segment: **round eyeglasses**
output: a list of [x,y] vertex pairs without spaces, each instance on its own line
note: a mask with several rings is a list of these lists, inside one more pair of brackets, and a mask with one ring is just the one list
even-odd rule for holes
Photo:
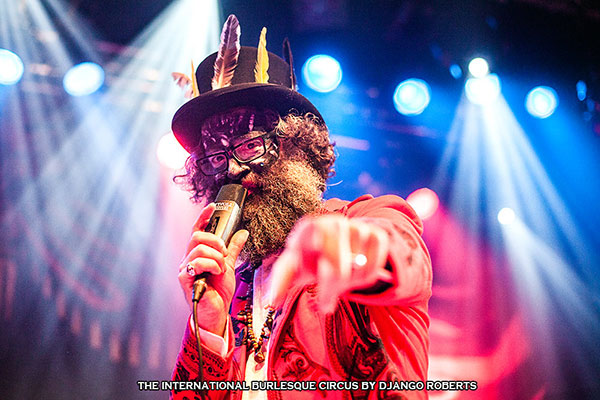
[[271,131],[244,141],[234,146],[229,150],[218,152],[196,160],[196,164],[204,175],[210,176],[218,174],[227,170],[229,166],[229,160],[232,156],[238,163],[242,164],[250,162],[265,155],[267,149],[265,140],[276,135],[275,131]]

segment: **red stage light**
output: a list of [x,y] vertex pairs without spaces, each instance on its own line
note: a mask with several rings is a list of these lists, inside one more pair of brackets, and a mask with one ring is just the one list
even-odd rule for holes
[[177,141],[171,132],[161,138],[158,143],[156,151],[157,157],[161,164],[167,168],[174,169],[178,169],[183,167],[187,158],[189,155]]
[[425,220],[431,217],[436,211],[439,205],[439,198],[435,192],[427,188],[422,188],[415,191],[408,196],[407,201],[413,208],[422,220]]

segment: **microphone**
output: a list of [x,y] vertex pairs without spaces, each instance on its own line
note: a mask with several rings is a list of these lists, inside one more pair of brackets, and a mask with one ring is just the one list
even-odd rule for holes
[[[243,206],[247,191],[241,184],[227,184],[222,186],[217,195],[215,202],[216,206],[215,210],[211,216],[205,230],[218,236],[223,240],[227,247],[231,238],[236,231],[241,220]],[[197,302],[201,299],[207,287],[206,280],[210,273],[205,272],[197,276],[193,286],[193,296],[192,301]]]

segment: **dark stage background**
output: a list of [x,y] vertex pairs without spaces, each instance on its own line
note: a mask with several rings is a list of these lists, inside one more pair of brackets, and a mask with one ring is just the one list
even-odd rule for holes
[[[337,172],[325,196],[352,199],[364,193],[408,195],[424,186],[436,191],[441,205],[425,223],[425,238],[433,258],[434,282],[431,312],[430,380],[478,380],[477,392],[431,392],[431,399],[600,399],[600,280],[600,213],[600,6],[585,0],[397,1],[306,0],[288,1],[1,0],[0,47],[19,53],[26,67],[22,80],[14,86],[0,85],[0,399],[166,399],[167,392],[139,392],[137,380],[168,380],[188,315],[175,275],[198,209],[172,181],[175,170],[159,163],[155,152],[161,137],[169,132],[171,115],[185,100],[170,78],[171,71],[188,71],[191,57],[197,63],[216,48],[222,21],[235,12],[242,26],[242,45],[256,46],[261,27],[268,27],[267,49],[279,54],[284,36],[291,40],[300,90],[320,109],[338,145]],[[485,56],[503,84],[500,99],[488,106],[472,105],[464,95],[467,62],[474,56]],[[327,53],[339,60],[343,70],[342,84],[330,94],[312,91],[301,78],[301,67],[311,55]],[[71,97],[63,91],[62,77],[69,67],[81,61],[93,61],[103,66],[107,76],[101,90],[89,96]],[[431,102],[421,115],[407,117],[396,112],[391,98],[397,84],[411,76],[425,80],[431,88]],[[538,85],[553,86],[561,100],[554,114],[545,120],[532,117],[523,107],[528,90]],[[496,213],[510,206],[518,216],[513,224],[499,225]],[[575,87],[582,80],[588,88],[582,100]],[[455,79],[448,70],[455,63],[463,74]]]

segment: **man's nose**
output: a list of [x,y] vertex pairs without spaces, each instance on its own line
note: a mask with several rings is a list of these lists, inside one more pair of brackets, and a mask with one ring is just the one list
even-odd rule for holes
[[241,164],[233,158],[229,159],[228,167],[227,178],[232,181],[238,181],[250,171],[250,168],[245,164]]

